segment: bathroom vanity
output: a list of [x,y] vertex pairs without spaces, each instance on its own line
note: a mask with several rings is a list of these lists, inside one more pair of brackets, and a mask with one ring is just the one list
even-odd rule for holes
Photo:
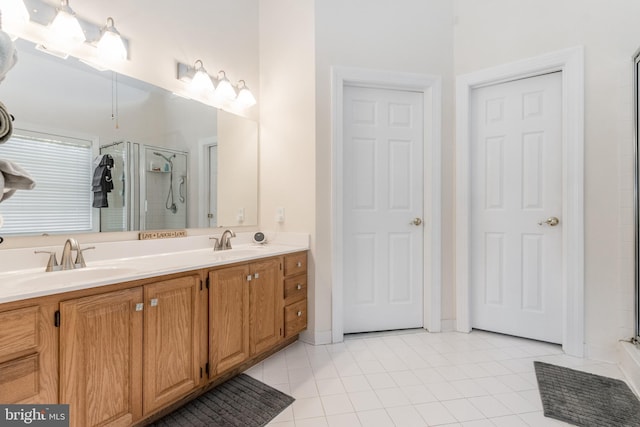
[[[307,324],[307,247],[292,245],[249,247],[213,252],[211,248],[106,261],[83,270],[45,273],[39,272],[31,277],[11,272],[0,275],[0,309],[0,403],[69,403],[71,426],[85,427],[103,425],[126,426],[145,423],[160,416],[178,404],[192,398],[249,367],[296,340]],[[17,297],[14,288],[28,285],[42,295],[26,298]],[[53,283],[47,291],[47,285],[36,286],[40,280]]]

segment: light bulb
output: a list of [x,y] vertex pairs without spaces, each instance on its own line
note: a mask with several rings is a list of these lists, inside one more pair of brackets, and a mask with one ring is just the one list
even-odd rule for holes
[[21,25],[25,24],[29,21],[30,17],[29,13],[25,5],[23,0],[4,0],[2,8],[2,18],[3,24],[7,25],[10,27],[17,25]]
[[119,32],[114,28],[114,22],[112,18],[107,18],[107,24],[103,29],[101,37],[97,44],[98,54],[102,60],[111,62],[114,61],[123,61],[127,59],[127,50],[121,37]]
[[222,102],[227,102],[232,101],[236,98],[236,94],[234,89],[232,85],[226,76],[225,72],[221,70],[218,74],[222,74],[222,76],[219,80],[215,93],[215,97]]
[[200,94],[211,95],[214,91],[214,85],[210,77],[204,68],[201,60],[197,60],[194,66],[196,70],[190,84],[190,87],[193,92]]
[[240,108],[248,108],[256,104],[256,100],[250,90],[248,89],[244,80],[240,80],[238,86],[239,88],[239,92],[235,101]]
[[83,43],[86,39],[85,35],[80,24],[75,16],[75,12],[70,8],[67,1],[63,0],[61,6],[58,10],[57,14],[50,25],[50,29],[53,43],[60,47],[66,48],[70,48]]

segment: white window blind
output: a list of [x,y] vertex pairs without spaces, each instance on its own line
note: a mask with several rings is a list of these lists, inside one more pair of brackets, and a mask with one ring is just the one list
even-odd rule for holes
[[27,171],[37,184],[33,190],[19,190],[7,200],[0,203],[0,214],[4,219],[4,225],[0,231],[4,235],[19,234],[66,233],[92,230],[91,186],[92,180],[92,141],[63,136],[15,129],[10,140],[0,146],[0,158],[14,162]]

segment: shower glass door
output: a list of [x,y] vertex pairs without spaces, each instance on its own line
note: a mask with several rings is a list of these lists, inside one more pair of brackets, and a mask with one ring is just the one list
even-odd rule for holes
[[100,231],[105,232],[130,231],[139,229],[140,211],[140,201],[139,197],[140,187],[139,161],[140,153],[139,144],[126,141],[118,141],[100,147],[100,155],[110,154],[114,160],[114,166],[111,172],[114,186],[113,190],[107,194],[107,207],[100,208]]
[[188,160],[187,153],[148,145],[144,149],[143,163],[144,167],[143,177],[144,181],[142,199],[144,201],[141,212],[141,221],[140,228],[144,230],[179,229],[187,227],[187,180],[188,172],[187,168]]

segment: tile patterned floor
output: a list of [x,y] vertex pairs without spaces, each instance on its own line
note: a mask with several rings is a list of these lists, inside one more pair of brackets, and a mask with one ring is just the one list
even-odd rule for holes
[[361,334],[347,337],[344,343],[318,346],[297,342],[248,370],[248,374],[296,398],[295,402],[270,423],[269,427],[411,427],[415,426],[514,427],[566,426],[570,424],[544,418],[532,361],[538,360],[611,377],[624,379],[617,365],[563,355],[560,346],[486,332],[429,334],[424,329],[375,334]]

